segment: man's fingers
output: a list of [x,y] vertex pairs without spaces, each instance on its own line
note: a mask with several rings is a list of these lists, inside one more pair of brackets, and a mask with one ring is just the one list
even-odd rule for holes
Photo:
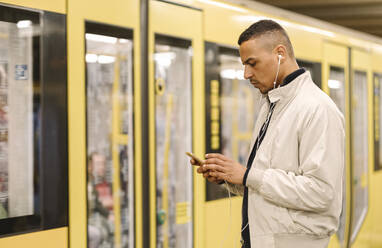
[[226,175],[224,173],[216,171],[210,171],[209,174],[209,176],[215,177],[217,180],[226,180]]
[[224,161],[218,158],[209,158],[206,160],[206,164],[218,164],[223,165],[224,163]]
[[211,171],[217,171],[224,172],[224,167],[220,165],[216,164],[206,164],[202,166],[203,170],[206,171],[210,170]]
[[209,153],[208,155],[207,153],[205,157],[208,159],[211,158],[215,158],[219,159],[223,161],[229,161],[230,159],[223,155],[219,153]]

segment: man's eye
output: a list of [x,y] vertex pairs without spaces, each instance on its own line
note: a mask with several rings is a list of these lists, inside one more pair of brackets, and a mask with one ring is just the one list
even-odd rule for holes
[[253,63],[249,63],[250,66],[253,67],[257,64],[254,62]]

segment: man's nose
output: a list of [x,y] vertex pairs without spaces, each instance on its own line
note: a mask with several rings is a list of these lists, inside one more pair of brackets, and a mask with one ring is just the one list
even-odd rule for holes
[[250,68],[248,68],[247,64],[244,69],[244,77],[245,79],[249,79],[253,76],[252,75]]

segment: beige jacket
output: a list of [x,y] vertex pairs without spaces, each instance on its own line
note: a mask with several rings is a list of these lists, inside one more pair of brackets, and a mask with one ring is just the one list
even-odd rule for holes
[[[268,95],[270,102],[277,102],[265,137],[257,152],[246,181],[248,189],[248,215],[252,248],[301,248],[305,247],[314,248],[322,248],[327,247],[330,237],[338,228],[342,201],[342,185],[345,155],[345,137],[343,116],[330,98],[313,83],[309,72],[305,72],[287,85],[270,91]],[[255,128],[252,146],[269,111],[269,103],[265,96]],[[230,184],[229,188],[233,193],[243,194],[244,186]]]

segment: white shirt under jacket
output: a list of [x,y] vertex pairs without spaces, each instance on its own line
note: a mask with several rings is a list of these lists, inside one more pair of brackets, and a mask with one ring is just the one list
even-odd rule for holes
[[[252,147],[269,111],[269,102],[277,102],[265,137],[257,152],[247,177],[246,184],[248,188],[248,215],[252,248],[322,248],[327,247],[331,235],[337,231],[342,207],[342,185],[345,156],[345,143],[344,118],[333,101],[313,83],[309,72],[305,72],[288,84],[270,91],[262,100],[262,106],[255,127]],[[242,185],[229,184],[229,188],[232,192],[243,195],[244,189]]]

